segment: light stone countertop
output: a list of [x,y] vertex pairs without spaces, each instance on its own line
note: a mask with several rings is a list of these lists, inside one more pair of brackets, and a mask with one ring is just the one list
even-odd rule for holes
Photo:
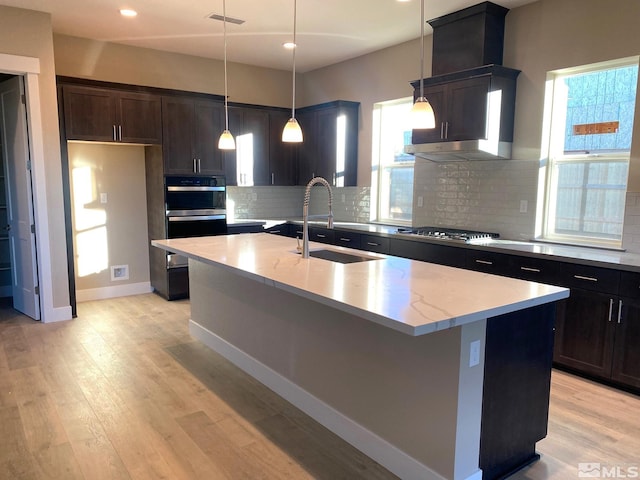
[[310,242],[310,250],[327,249],[365,256],[375,260],[345,264],[314,258],[304,259],[297,253],[295,239],[264,233],[160,240],[152,240],[152,245],[173,252],[182,254],[192,259],[216,266],[341,310],[409,335],[417,336],[569,297],[568,289],[385,255]]

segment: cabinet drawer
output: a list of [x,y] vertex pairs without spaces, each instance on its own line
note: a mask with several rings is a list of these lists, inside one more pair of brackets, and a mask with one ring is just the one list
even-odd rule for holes
[[389,238],[373,235],[361,235],[360,245],[360,249],[374,252],[378,253],[389,254]]
[[626,297],[633,298],[640,298],[640,273],[622,271],[620,275],[620,279],[619,294]]
[[620,272],[616,270],[589,266],[565,263],[558,263],[558,272],[556,284],[567,287],[580,288],[588,290],[611,294],[618,294],[620,279]]
[[514,256],[510,256],[508,260],[509,268],[509,276],[525,280],[543,283],[553,283],[557,282],[557,273],[558,263],[553,261],[537,258]]
[[295,236],[291,233],[295,228],[295,226],[284,223],[283,224],[275,225],[269,228],[265,229],[265,232],[277,235],[286,236]]
[[509,256],[493,252],[488,252],[477,250],[466,250],[466,268],[473,270],[499,275],[507,275],[509,272]]
[[309,240],[312,241],[324,243],[328,243],[333,244],[335,239],[335,231],[331,229],[327,229],[323,228],[314,227],[309,229]]
[[357,249],[359,249],[361,244],[361,234],[354,232],[336,230],[334,236],[334,241],[335,245]]

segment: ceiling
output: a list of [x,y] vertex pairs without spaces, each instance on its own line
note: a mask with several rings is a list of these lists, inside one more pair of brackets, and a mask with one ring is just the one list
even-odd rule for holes
[[[1,5],[48,12],[52,15],[53,29],[55,33],[210,58],[221,59],[223,55],[223,23],[207,18],[212,13],[223,15],[223,0],[0,0]],[[301,72],[309,71],[420,37],[420,1],[414,0],[297,0],[297,34],[296,69]],[[226,16],[246,20],[242,25],[227,23],[228,61],[285,70],[291,69],[291,51],[283,49],[282,44],[292,38],[294,0],[227,0]],[[477,4],[481,0],[425,0],[425,19],[432,19]],[[537,0],[494,0],[499,4],[508,8],[514,8]],[[139,13],[136,18],[124,18],[119,13],[120,8],[133,8]],[[425,34],[432,33],[427,23]]]

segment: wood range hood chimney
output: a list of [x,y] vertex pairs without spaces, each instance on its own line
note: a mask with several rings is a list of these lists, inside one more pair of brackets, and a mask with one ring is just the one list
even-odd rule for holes
[[432,76],[442,75],[465,70],[486,65],[502,65],[503,57],[505,17],[509,9],[488,1],[428,21],[433,30]]

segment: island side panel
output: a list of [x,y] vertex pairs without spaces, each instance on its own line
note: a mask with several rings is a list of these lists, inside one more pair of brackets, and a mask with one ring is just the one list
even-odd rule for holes
[[[432,478],[464,479],[477,475],[482,388],[483,358],[464,375],[471,382],[459,389],[462,326],[417,337],[404,334],[271,286],[201,262],[190,261],[190,271],[192,322],[245,353],[338,412],[392,445],[433,472]],[[464,433],[476,438],[466,444],[456,441],[461,412],[468,408],[470,412],[465,419],[472,424]],[[473,327],[465,326],[484,342],[484,321]],[[456,466],[456,454],[461,458],[471,459]],[[384,461],[364,451],[384,465]]]

